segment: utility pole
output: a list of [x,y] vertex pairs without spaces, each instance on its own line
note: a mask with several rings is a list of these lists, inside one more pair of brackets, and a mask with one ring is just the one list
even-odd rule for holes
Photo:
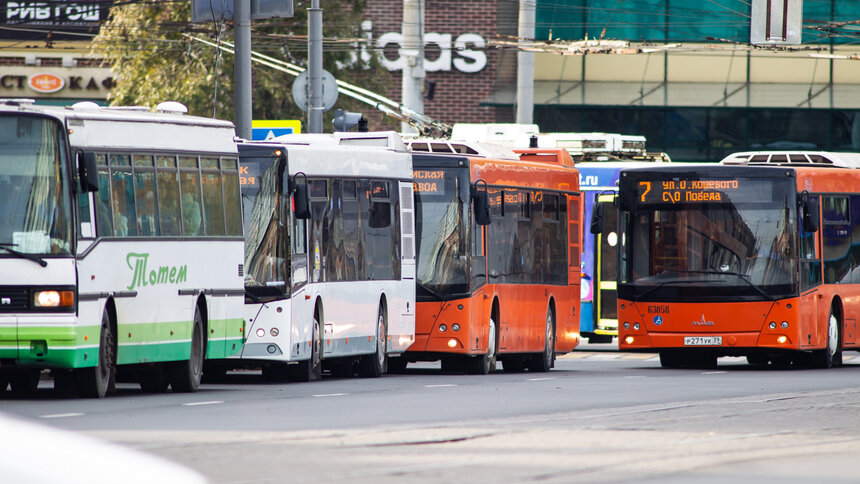
[[[520,124],[533,124],[534,99],[534,54],[523,50],[519,48],[517,58],[516,122]],[[535,34],[536,12],[536,0],[519,0],[518,35],[519,40],[533,40]]]
[[250,32],[251,14],[250,0],[238,0],[234,1],[235,45],[234,66],[235,74],[235,118],[236,133],[240,138],[251,139],[252,131],[251,123],[252,117],[251,74],[251,36]]
[[[424,44],[423,40],[424,26],[424,0],[403,0],[403,12],[402,29],[403,43],[401,47],[401,56],[407,60],[402,73],[402,104],[416,113],[424,115],[423,88],[425,78],[424,63]],[[417,130],[405,123],[401,123],[401,130],[405,133],[417,133]]]
[[312,6],[308,10],[308,91],[308,133],[322,133],[323,100],[322,95],[322,70],[323,56],[322,11],[319,0],[312,0]]

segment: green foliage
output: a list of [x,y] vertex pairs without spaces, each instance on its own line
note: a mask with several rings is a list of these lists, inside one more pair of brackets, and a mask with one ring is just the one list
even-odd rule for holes
[[[152,107],[165,100],[179,101],[187,105],[190,114],[234,120],[233,83],[233,55],[224,51],[218,56],[215,48],[191,41],[188,34],[214,41],[233,42],[232,26],[228,24],[190,24],[190,0],[172,2],[153,2],[145,4],[128,4],[112,7],[109,18],[94,41],[94,52],[102,56],[115,72],[115,85],[108,99],[112,105],[143,105]],[[355,62],[358,44],[350,39],[359,39],[364,0],[339,1],[335,0],[322,0],[324,31],[324,67],[337,78],[384,94],[388,76],[373,56],[368,63]],[[252,21],[252,50],[305,67],[307,63],[307,9],[310,3],[296,0],[294,18]],[[253,119],[306,119],[304,114],[293,102],[291,88],[294,77],[280,71],[255,63],[253,67]],[[350,111],[373,112],[374,108],[341,94],[335,107]],[[329,132],[334,108],[326,114],[323,127]]]

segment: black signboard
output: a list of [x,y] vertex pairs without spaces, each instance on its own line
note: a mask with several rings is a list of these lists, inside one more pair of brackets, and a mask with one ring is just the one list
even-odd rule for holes
[[97,34],[101,23],[106,19],[110,8],[114,1],[94,0],[80,0],[76,1],[60,0],[20,1],[0,0],[0,39],[31,40],[77,40],[88,41],[92,37],[80,34]]

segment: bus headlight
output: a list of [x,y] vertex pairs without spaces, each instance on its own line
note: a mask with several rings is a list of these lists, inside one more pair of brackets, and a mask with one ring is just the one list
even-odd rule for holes
[[768,327],[772,330],[776,329],[777,326],[775,322],[774,323],[773,321],[769,323]]
[[34,293],[34,307],[70,307],[74,305],[74,291],[66,291],[46,290],[44,291],[38,291]]
[[460,330],[460,325],[457,323],[453,323],[451,329],[456,332]]
[[277,337],[279,333],[279,332],[278,328],[273,328],[275,327],[271,328],[270,333],[272,337]]
[[782,323],[781,321],[781,328],[783,329],[787,329],[789,327],[789,323],[787,321],[783,321]]
[[457,347],[458,343],[456,339],[450,339],[448,342],[448,346],[451,348],[453,348]]
[[265,329],[261,328],[258,328],[256,331],[257,336],[261,338],[264,337],[265,337],[266,332]]
[[629,329],[630,327],[630,323],[628,322],[624,322],[623,324],[623,328],[625,329]]
[[631,336],[627,336],[625,339],[625,343],[629,345],[629,344],[633,344],[634,340],[635,339]]
[[638,330],[640,329],[640,325],[637,321],[637,323],[634,323],[633,326],[634,330]]
[[446,332],[447,330],[447,326],[444,324],[440,324],[439,327],[439,331],[442,332]]

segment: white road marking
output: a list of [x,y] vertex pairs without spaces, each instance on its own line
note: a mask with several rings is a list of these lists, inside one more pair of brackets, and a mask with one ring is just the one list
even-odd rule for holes
[[703,376],[704,375],[723,374],[728,372],[724,371],[710,371],[708,372],[702,372]]
[[425,388],[432,388],[449,387],[453,387],[458,386],[455,384],[437,384],[433,385],[425,385]]
[[201,402],[194,402],[184,403],[181,405],[186,406],[194,406],[207,405],[222,404],[225,402],[223,401],[205,401]]
[[558,378],[550,377],[544,377],[540,378],[533,378],[526,380],[529,381],[540,381],[555,380]]
[[85,414],[81,413],[65,413],[61,414],[55,414],[43,415],[38,418],[47,419],[62,418],[73,417],[82,416]]
[[313,397],[327,397],[344,396],[349,394],[347,393],[334,393],[330,394],[317,394],[311,396]]

